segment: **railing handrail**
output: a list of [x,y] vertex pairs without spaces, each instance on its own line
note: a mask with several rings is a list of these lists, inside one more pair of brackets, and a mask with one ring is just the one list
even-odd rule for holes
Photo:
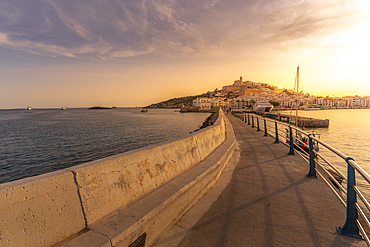
[[[254,118],[257,118],[257,131],[260,131],[260,122],[264,123],[265,136],[268,136],[267,132],[268,128],[266,122],[273,122],[275,125],[275,144],[280,142],[284,144],[289,143],[290,150],[288,154],[290,155],[294,154],[294,149],[298,149],[304,152],[299,153],[310,165],[310,169],[307,175],[309,177],[316,177],[316,171],[320,176],[336,195],[342,203],[346,206],[347,210],[346,221],[343,227],[337,228],[338,233],[345,235],[356,236],[362,239],[361,233],[368,246],[370,246],[370,241],[360,222],[358,220],[358,213],[362,217],[369,227],[370,227],[369,221],[363,211],[357,203],[357,194],[366,207],[370,212],[370,204],[365,197],[356,186],[355,174],[356,170],[370,185],[370,175],[359,165],[351,157],[347,156],[333,147],[314,136],[314,134],[305,132],[296,126],[282,122],[278,120],[275,120],[253,113],[240,112],[244,117],[239,116],[246,122],[247,113],[248,115],[248,126],[249,124],[249,114],[252,114],[252,129],[254,126]],[[347,188],[346,194],[347,198],[346,203],[342,198],[328,180],[316,169],[315,164],[317,164],[329,175],[330,179],[336,180],[322,164],[316,159],[321,158],[325,163],[337,172],[338,175],[346,180]],[[313,141],[323,146],[333,153],[337,155],[347,163],[347,178],[335,167],[313,148]],[[309,143],[300,141],[300,145],[309,150],[308,152],[298,145],[297,145],[292,142],[300,140],[297,138],[293,139],[293,130],[296,130],[296,136],[298,132],[308,137]],[[280,141],[279,137],[283,136],[278,133],[278,125],[287,127],[285,135],[286,143]],[[339,191],[343,191],[344,187],[340,185],[335,181]],[[264,121],[258,121],[259,117]],[[271,133],[270,137],[274,137]]]
[[370,175],[361,167],[353,160],[348,160],[348,163],[354,168],[355,168],[356,171],[360,173],[363,178],[370,184]]
[[[315,141],[319,143],[325,147],[329,150],[336,154],[344,160],[349,159],[349,162],[352,167],[356,169],[366,181],[370,184],[370,174],[368,173],[351,158],[352,157],[347,156],[333,147],[319,139],[313,136],[313,134],[309,133],[308,133],[293,125],[287,124],[283,122],[277,120],[273,120],[262,116],[256,115],[256,117],[259,117],[271,122],[277,122],[281,125],[283,125],[291,128],[302,133],[308,137],[312,138]],[[251,113],[245,113],[248,114],[253,114]]]
[[[317,142],[324,146],[331,151],[336,154],[344,160],[345,160],[351,157],[347,156],[333,147],[319,139],[312,135],[314,135],[315,134],[308,133],[293,125],[282,122],[277,120],[273,120],[265,117],[256,115],[256,117],[259,117],[271,122],[277,122],[281,125],[283,125],[287,127],[290,127],[301,133],[302,133],[308,137],[311,136],[312,139]],[[354,161],[350,159],[350,164],[363,176],[366,181],[370,184],[370,174],[368,173]],[[251,113],[245,113],[248,114],[253,114]]]

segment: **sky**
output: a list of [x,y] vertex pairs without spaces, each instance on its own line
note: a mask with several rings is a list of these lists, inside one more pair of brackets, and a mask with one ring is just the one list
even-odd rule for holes
[[144,106],[176,97],[199,94],[229,85],[242,76],[244,80],[267,83],[293,90],[297,65],[299,65],[303,92],[324,96],[342,96],[351,95],[370,96],[370,71],[369,67],[370,47],[370,1],[364,0],[343,1],[339,0],[125,0],[17,0],[0,0],[0,109],[24,108],[28,106],[36,107],[86,107],[98,105],[123,107]]

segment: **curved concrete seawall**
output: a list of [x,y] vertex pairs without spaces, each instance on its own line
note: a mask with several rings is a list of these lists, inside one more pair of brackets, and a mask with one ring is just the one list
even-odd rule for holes
[[[160,230],[150,233],[152,242],[157,234],[167,228],[204,193],[206,188],[216,181],[232,153],[235,140],[225,146],[226,132],[225,121],[221,111],[219,117],[214,125],[184,138],[113,156],[55,172],[0,185],[0,246],[49,246],[55,244],[80,232],[80,236],[64,243],[66,245],[75,246],[83,244],[102,246],[108,242],[108,246],[117,246],[128,243],[141,234],[147,223],[155,219],[156,222],[165,222],[167,218],[171,218]],[[148,204],[144,199],[161,192],[166,187],[173,191],[166,196],[158,195],[163,197],[164,201],[155,203],[151,207],[141,211],[137,214],[127,211],[133,205],[138,208],[140,203]],[[98,233],[98,241],[96,234],[99,230],[87,231],[104,222],[108,219],[126,223],[125,229],[112,233]],[[197,175],[183,185],[178,182],[181,177],[185,177],[190,167],[201,167],[208,163],[213,165],[206,167]],[[209,161],[210,154],[217,148],[221,151],[220,157],[213,161]],[[186,201],[181,201],[185,191],[193,191],[194,197]],[[125,219],[114,219],[119,208],[122,213],[126,209]],[[161,216],[162,212],[174,212],[172,216]],[[169,211],[163,209],[173,207],[182,209]],[[208,181],[203,179],[209,177]],[[219,148],[224,145],[223,149]]]

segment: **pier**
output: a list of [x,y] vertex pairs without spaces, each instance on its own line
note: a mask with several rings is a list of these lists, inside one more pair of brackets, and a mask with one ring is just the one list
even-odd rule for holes
[[[319,167],[311,167],[300,155],[294,155],[293,147],[284,146],[287,133],[283,132],[283,139],[274,141],[272,132],[267,136],[266,119],[254,116],[249,125],[245,114],[237,114],[239,118],[221,113],[213,125],[182,138],[117,155],[55,172],[0,185],[0,211],[3,216],[0,220],[0,246],[62,246],[66,247],[81,246],[152,246],[156,247],[169,246],[367,246],[362,239],[339,235],[336,228],[341,226],[343,231],[348,222],[354,223],[358,217],[348,218],[349,208],[358,204],[347,204],[347,216],[344,200],[340,201],[325,183]],[[350,165],[370,180],[370,175],[364,171],[350,158],[336,151]],[[349,176],[349,188],[356,189],[354,176]],[[321,176],[306,177],[314,170]],[[359,235],[356,229],[350,233]],[[361,234],[367,238],[361,227]],[[355,193],[347,189],[349,195]]]
[[[366,246],[365,241],[358,239],[340,235],[336,232],[336,227],[342,226],[345,221],[345,209],[322,179],[306,177],[308,170],[308,164],[298,155],[287,155],[289,148],[279,143],[273,143],[273,139],[264,135],[263,131],[259,131],[237,118],[229,114],[228,118],[232,125],[238,144],[234,153],[235,170],[224,173],[215,187],[223,181],[223,176],[230,176],[228,184],[223,188],[213,188],[196,205],[194,211],[189,210],[154,247],[173,246],[304,246]],[[197,211],[205,211],[205,215],[197,217]]]
[[255,114],[260,115],[266,117],[284,122],[290,123],[295,125],[296,121],[297,123],[296,127],[297,126],[303,128],[325,128],[329,127],[329,119],[318,119],[299,116],[291,116],[287,114],[278,113],[270,112],[247,111],[240,111],[250,114]]

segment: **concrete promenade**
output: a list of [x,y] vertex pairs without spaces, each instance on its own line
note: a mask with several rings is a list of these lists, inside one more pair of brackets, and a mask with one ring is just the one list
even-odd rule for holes
[[[345,219],[345,209],[333,193],[321,179],[307,178],[308,164],[298,155],[287,155],[289,148],[281,144],[273,144],[274,139],[270,137],[264,137],[263,131],[259,132],[239,119],[229,114],[228,118],[233,126],[239,149],[235,149],[234,156],[240,155],[240,158],[236,160],[235,169],[225,187],[220,189],[217,185],[223,181],[221,177],[218,183],[194,206],[194,210],[190,210],[175,226],[183,231],[171,231],[154,246],[190,246],[194,247],[213,246],[313,246],[366,246],[365,241],[340,235],[336,232],[335,227],[343,226]],[[212,190],[220,190],[216,198],[210,203],[207,197],[218,192]],[[206,212],[199,217],[193,216],[201,211]]]

